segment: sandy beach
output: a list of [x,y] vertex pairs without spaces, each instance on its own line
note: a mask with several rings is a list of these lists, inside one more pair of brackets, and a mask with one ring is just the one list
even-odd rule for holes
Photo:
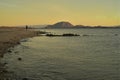
[[22,39],[35,36],[37,35],[37,32],[34,31],[30,29],[27,30],[23,28],[9,27],[0,27],[0,56],[2,57],[5,52],[7,52],[7,49],[14,46],[15,45],[20,43],[18,42]]

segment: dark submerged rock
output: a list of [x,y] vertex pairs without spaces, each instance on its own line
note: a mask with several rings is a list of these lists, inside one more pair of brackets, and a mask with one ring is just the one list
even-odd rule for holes
[[77,34],[67,33],[68,34],[64,34],[61,36],[81,36]]
[[24,78],[21,80],[28,80],[28,78]]
[[23,60],[21,59],[23,58],[18,58],[19,61]]
[[11,53],[12,51],[9,49],[7,52]]
[[16,53],[18,53],[18,51],[13,52]]
[[81,35],[71,33],[67,33],[65,34],[60,35],[52,34],[46,34],[46,36],[53,37],[64,37],[71,36],[69,37],[75,36],[79,36]]
[[118,36],[118,34],[115,34],[115,36]]

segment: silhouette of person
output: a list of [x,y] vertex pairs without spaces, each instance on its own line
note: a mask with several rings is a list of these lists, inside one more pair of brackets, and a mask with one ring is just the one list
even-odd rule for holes
[[28,27],[26,24],[26,29],[27,31]]

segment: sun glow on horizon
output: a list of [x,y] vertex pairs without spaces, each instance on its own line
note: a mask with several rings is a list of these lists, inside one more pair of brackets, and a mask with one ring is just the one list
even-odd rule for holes
[[116,25],[120,25],[120,9],[119,11],[120,4],[120,0],[33,0],[35,1],[31,0],[0,0],[0,12],[1,10],[0,17],[0,26],[6,26],[13,25],[11,26],[20,25],[29,25],[46,24],[53,24],[60,21],[66,21],[70,22],[75,25],[79,24],[86,25],[94,26],[97,25],[102,25],[109,26]]

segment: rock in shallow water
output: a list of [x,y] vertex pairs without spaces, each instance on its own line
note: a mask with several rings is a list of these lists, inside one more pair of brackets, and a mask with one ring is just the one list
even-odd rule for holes
[[19,61],[23,60],[21,59],[23,58],[18,58]]
[[28,78],[24,78],[21,80],[28,80]]

